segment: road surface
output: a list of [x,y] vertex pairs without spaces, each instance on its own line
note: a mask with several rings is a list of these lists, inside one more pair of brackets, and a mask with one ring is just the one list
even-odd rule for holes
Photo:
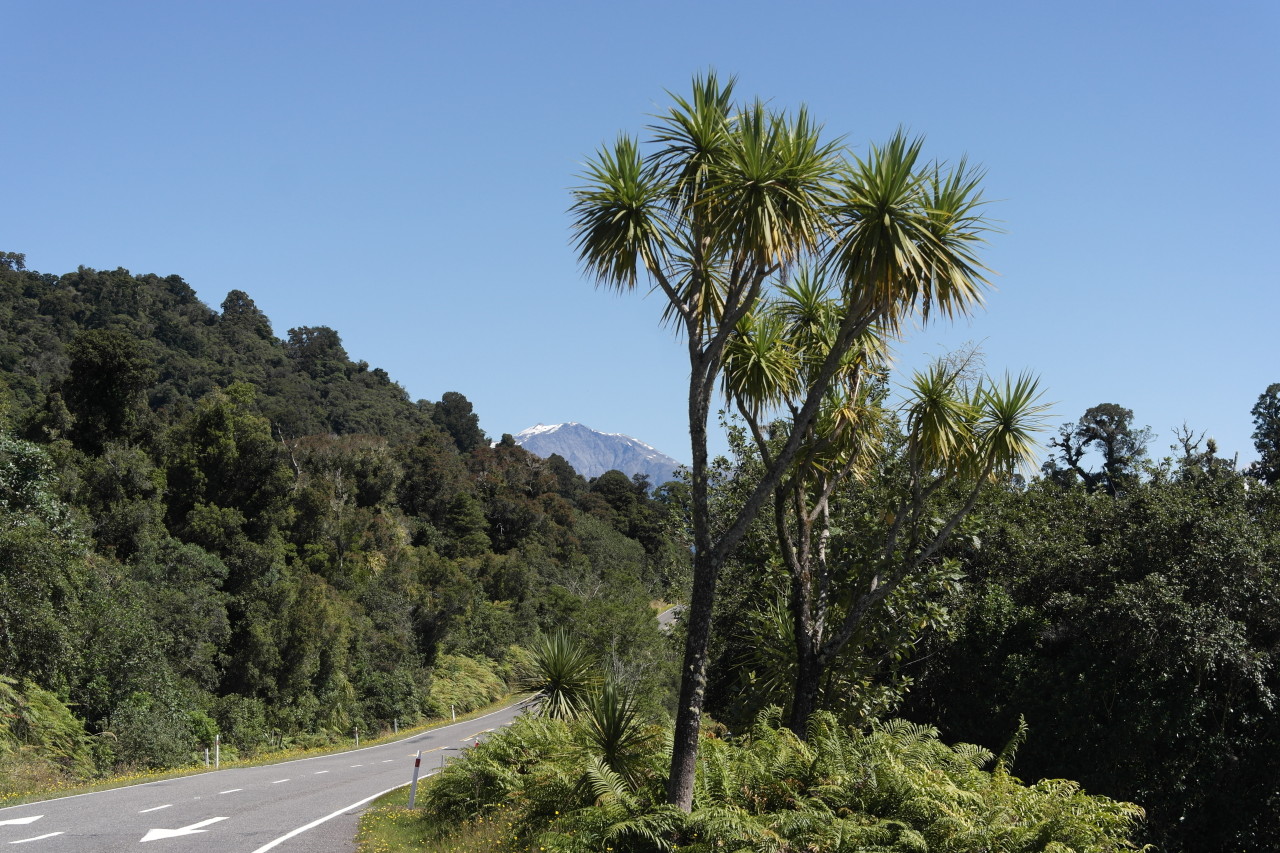
[[251,768],[235,768],[0,809],[0,849],[24,853],[184,853],[191,850],[200,853],[326,853],[351,849],[352,822],[341,817],[358,811],[380,795],[409,783],[417,751],[422,750],[422,776],[436,772],[446,759],[512,721],[524,706],[515,704],[479,718],[446,726],[379,746]]

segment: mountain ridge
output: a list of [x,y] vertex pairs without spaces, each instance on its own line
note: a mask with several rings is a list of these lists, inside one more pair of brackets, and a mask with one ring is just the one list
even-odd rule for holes
[[648,476],[651,486],[656,487],[674,478],[677,471],[685,466],[674,458],[638,439],[622,433],[604,433],[577,422],[547,425],[539,423],[512,436],[515,442],[531,453],[546,458],[554,453],[561,456],[581,475],[590,479],[599,476],[609,470],[619,470],[631,477],[641,473]]

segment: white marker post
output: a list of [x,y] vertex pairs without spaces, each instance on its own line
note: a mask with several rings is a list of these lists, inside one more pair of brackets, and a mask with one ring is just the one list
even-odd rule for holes
[[215,769],[220,769],[220,734],[215,734],[214,755],[214,765]]
[[408,808],[412,810],[415,806],[416,794],[416,790],[418,782],[421,760],[421,748],[416,755],[413,771],[408,803]]
[[355,747],[359,749],[359,730],[356,726],[354,730],[355,734]]

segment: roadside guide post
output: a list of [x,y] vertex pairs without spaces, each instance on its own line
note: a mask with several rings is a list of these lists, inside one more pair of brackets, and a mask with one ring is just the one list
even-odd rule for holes
[[408,808],[412,809],[415,807],[416,793],[420,769],[421,759],[421,749],[419,749],[415,759],[409,795]]
[[214,765],[215,769],[220,769],[220,734],[215,734],[214,755]]

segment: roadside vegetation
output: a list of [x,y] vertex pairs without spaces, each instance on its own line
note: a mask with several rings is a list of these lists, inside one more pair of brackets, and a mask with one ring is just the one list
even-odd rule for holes
[[[984,297],[982,171],[928,159],[923,141],[899,133],[860,154],[826,136],[809,114],[736,98],[733,83],[707,75],[654,119],[643,140],[624,135],[590,160],[571,201],[575,242],[587,271],[605,287],[654,287],[689,352],[691,468],[683,481],[657,485],[613,471],[587,482],[558,457],[531,457],[507,435],[491,440],[463,393],[414,402],[384,371],[350,359],[334,329],[300,326],[279,339],[247,293],[233,289],[215,312],[181,278],[82,268],[60,276],[27,270],[21,253],[0,252],[0,802],[198,770],[216,738],[226,765],[349,746],[355,732],[406,731],[528,690],[538,709],[459,756],[427,782],[412,813],[397,792],[368,813],[360,840],[367,851],[984,851],[1224,853],[1273,851],[1280,827],[1280,383],[1265,389],[1253,409],[1257,462],[1244,468],[1186,425],[1164,455],[1122,403],[1102,402],[1051,434],[1037,377],[988,372],[980,351],[953,352],[911,377],[895,372],[890,351],[913,324],[971,314]],[[731,442],[724,458],[707,454],[707,419],[720,405]],[[680,602],[674,624],[659,629],[652,602]]]
[[[134,769],[76,777],[38,757],[29,749],[26,754],[0,764],[0,779],[4,779],[4,787],[0,791],[0,808],[48,799],[122,787],[165,779],[198,774],[215,770],[212,751],[207,765],[204,755],[193,755],[188,764],[166,768]],[[349,750],[355,747],[354,739],[335,738],[310,738],[306,743],[289,741],[282,746],[265,749],[251,756],[237,755],[234,750],[220,756],[219,769],[261,766]],[[454,716],[418,722],[415,726],[360,734],[360,747],[373,746],[409,737],[455,722]],[[457,712],[456,721],[464,721],[487,714],[504,706],[516,697],[506,694],[493,703]]]
[[[575,244],[588,274],[604,287],[655,290],[689,354],[689,423],[693,463],[680,514],[694,555],[687,608],[679,622],[683,655],[674,717],[642,706],[650,694],[603,666],[587,677],[568,637],[549,638],[538,653],[572,664],[543,679],[544,713],[496,736],[433,779],[417,817],[388,808],[377,813],[411,849],[894,851],[1112,851],[1155,845],[1163,851],[1266,851],[1279,834],[1280,544],[1275,447],[1280,446],[1280,384],[1266,389],[1254,410],[1259,461],[1243,471],[1204,434],[1183,426],[1169,455],[1152,459],[1149,434],[1120,403],[1101,403],[1051,435],[1035,375],[988,375],[980,351],[953,353],[913,376],[895,375],[889,352],[911,324],[967,315],[982,303],[987,273],[979,254],[988,223],[978,168],[927,159],[923,141],[898,134],[859,153],[827,138],[809,113],[736,97],[733,81],[706,74],[654,116],[642,135],[621,134],[588,161],[570,202]],[[729,458],[707,456],[707,419],[723,404],[732,444]]]
[[282,340],[245,292],[233,290],[215,312],[181,278],[86,269],[58,276],[27,270],[21,253],[0,252],[0,680],[0,796],[66,787],[117,776],[190,767],[219,739],[224,761],[350,742],[355,734],[409,726],[491,703],[518,683],[529,642],[567,623],[618,667],[655,686],[668,679],[673,664],[648,602],[681,595],[686,562],[668,493],[614,471],[588,483],[559,458],[534,458],[505,437],[490,441],[465,395],[414,401],[383,370],[349,359],[335,330],[296,327]]
[[[1129,840],[1143,813],[1137,806],[1085,794],[1075,783],[1058,780],[1025,785],[1008,772],[1025,730],[1016,730],[1001,755],[971,745],[946,746],[931,728],[895,719],[863,728],[843,725],[829,711],[816,713],[804,740],[785,726],[780,707],[767,707],[738,735],[712,723],[702,739],[694,809],[688,813],[663,803],[671,729],[643,718],[626,689],[601,676],[571,685],[545,678],[542,708],[456,758],[419,792],[421,808],[410,813],[399,793],[383,800],[363,818],[360,842],[362,853],[397,850],[500,851],[805,850],[949,851],[1032,850],[1116,851],[1137,849]],[[566,655],[556,643],[542,647],[556,660]],[[570,655],[577,661],[587,654],[581,648]]]

